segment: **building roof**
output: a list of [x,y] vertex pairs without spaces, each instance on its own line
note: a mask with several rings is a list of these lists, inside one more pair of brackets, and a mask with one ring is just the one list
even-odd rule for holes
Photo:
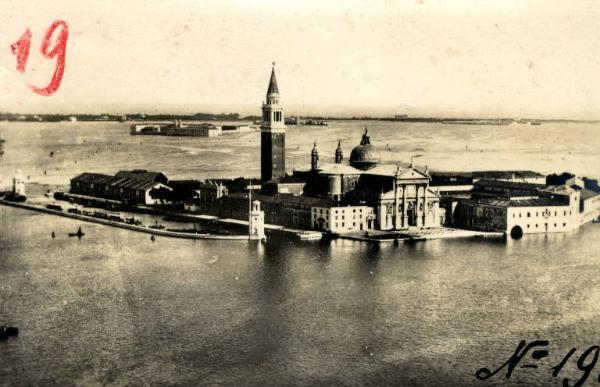
[[114,176],[119,177],[127,177],[134,178],[138,180],[141,180],[157,182],[162,180],[164,181],[168,180],[166,176],[163,173],[144,170],[140,170],[124,171],[120,171]]
[[559,206],[568,206],[568,204],[558,200],[549,198],[537,198],[518,200],[514,200],[499,198],[487,198],[483,199],[475,199],[461,200],[461,202],[480,204],[501,207],[536,207]]
[[269,84],[267,94],[267,96],[274,93],[279,94],[279,92],[274,69],[274,63],[273,66]]
[[320,174],[333,175],[340,175],[342,174],[347,175],[358,175],[364,173],[363,171],[348,165],[342,164],[336,164],[325,164],[321,166],[318,170]]
[[568,195],[574,192],[575,190],[574,188],[564,185],[558,185],[556,186],[548,186],[543,189],[544,193],[545,192],[556,194]]
[[398,175],[399,178],[409,179],[420,178],[428,178],[428,175],[414,168],[399,168],[399,166],[394,164],[383,164],[375,167],[364,172],[364,174],[394,177]]
[[587,189],[582,189],[580,190],[581,194],[581,200],[586,200],[596,196],[600,195],[600,194],[594,191]]
[[536,190],[544,188],[546,186],[543,184],[537,184],[524,182],[506,181],[500,180],[482,179],[472,183],[476,187],[480,186],[495,187],[507,188],[514,189],[527,189]]
[[536,207],[557,206],[568,206],[568,204],[564,202],[555,199],[547,198],[531,198],[533,199],[515,200],[510,201],[508,207]]
[[148,180],[142,180],[135,177],[121,176],[117,175],[113,176],[109,175],[93,173],[82,173],[72,179],[72,182],[78,183],[76,182],[91,184],[110,186],[117,188],[124,188],[138,190],[140,189],[144,190],[152,187],[158,183],[158,181]]
[[96,173],[91,173],[85,172],[72,178],[72,181],[87,183],[94,183],[101,180],[102,179],[108,177],[113,177],[108,175]]
[[476,171],[472,172],[472,175],[477,178],[490,179],[514,179],[535,178],[546,177],[542,174],[534,171],[526,170],[505,171],[499,170],[493,170],[491,171]]
[[[258,200],[262,203],[282,203],[304,205],[312,207],[329,207],[334,205],[335,201],[330,198],[320,198],[301,195],[298,196],[286,194],[267,195],[259,193],[253,193],[251,199]],[[248,193],[236,192],[225,196],[229,199],[248,200]]]

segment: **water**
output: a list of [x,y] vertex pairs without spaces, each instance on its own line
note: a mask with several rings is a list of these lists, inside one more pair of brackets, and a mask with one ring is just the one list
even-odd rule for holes
[[[417,165],[439,170],[530,169],[546,173],[567,171],[596,178],[600,177],[597,166],[600,162],[600,138],[597,134],[600,124],[570,123],[545,123],[540,126],[515,124],[508,126],[450,125],[423,123],[333,121],[329,127],[305,126],[289,127],[286,137],[287,152],[286,159],[287,171],[310,169],[310,152],[317,138],[321,163],[333,162],[338,139],[342,140],[344,156],[347,160],[353,147],[359,144],[365,125],[368,125],[371,142],[381,150],[382,161],[409,164],[411,155],[423,155],[415,160]],[[123,168],[139,168],[163,171],[171,179],[251,176],[258,177],[260,173],[260,134],[256,132],[235,134],[212,139],[153,136],[130,136],[127,123],[84,122],[70,123],[0,123],[0,130],[6,139],[3,169],[8,176],[19,169],[33,181],[51,184],[68,184],[72,176],[85,171],[111,174]]]
[[[440,240],[408,245],[373,245],[350,241],[300,242],[278,239],[265,245],[247,242],[158,239],[152,244],[148,235],[94,224],[83,224],[86,236],[80,240],[66,236],[82,224],[78,221],[0,206],[0,319],[20,328],[19,338],[0,343],[0,385],[141,385],[145,384],[264,385],[561,385],[561,376],[578,377],[575,361],[584,348],[599,343],[600,286],[599,227],[591,224],[568,234],[528,236],[519,241],[475,240]],[[217,174],[209,164],[218,162],[223,174],[235,176],[256,171],[258,134],[216,140],[127,137],[125,126],[114,124],[60,124],[42,129],[40,124],[4,124],[7,143],[7,169],[20,168],[34,181],[65,185],[70,175],[91,167],[103,172],[139,166],[166,171],[169,178]],[[439,158],[448,169],[459,169],[475,156],[483,167],[495,157],[517,164],[526,155],[539,166],[558,171],[569,168],[559,157],[581,161],[573,164],[591,176],[597,155],[592,149],[597,139],[570,143],[507,128],[510,137],[499,128],[464,128],[451,125],[415,125],[415,139],[405,135],[409,127],[369,123],[373,141],[381,145],[377,134],[401,132],[388,143],[400,156],[422,146],[428,160]],[[473,373],[481,367],[495,368],[508,358],[521,340],[549,339],[550,355],[539,363],[540,369],[516,369],[508,382],[502,372],[486,383],[476,380]],[[290,132],[288,144],[296,164],[307,163],[312,137],[323,129],[297,128]],[[572,346],[579,350],[558,379],[547,369],[557,364]],[[529,149],[502,150],[506,143],[526,143],[537,137],[549,154]],[[341,129],[332,127],[319,137],[319,149],[334,148]],[[346,149],[359,140],[362,125],[351,122]],[[488,151],[460,155],[466,142],[471,150],[486,143]],[[573,125],[568,130],[582,137],[594,128]],[[102,144],[104,148],[87,160],[88,151]],[[505,140],[486,141],[488,130]],[[594,385],[600,366],[590,375],[589,385]],[[76,165],[68,164],[75,154],[84,159]],[[49,149],[62,150],[49,161]],[[215,150],[207,157],[205,148]]]

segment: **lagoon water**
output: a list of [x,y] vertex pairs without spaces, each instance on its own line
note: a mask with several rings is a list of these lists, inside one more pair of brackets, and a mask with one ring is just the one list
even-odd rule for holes
[[[159,238],[152,244],[148,235],[94,224],[83,224],[87,236],[80,240],[68,237],[82,222],[0,206],[0,319],[20,328],[20,337],[0,343],[0,385],[410,385],[561,385],[563,377],[579,378],[575,361],[588,346],[600,344],[600,226],[593,223],[569,234],[528,236],[520,240],[440,240],[408,245],[373,245],[350,241],[296,242],[276,238],[265,245],[238,241],[195,241]],[[128,136],[127,125],[111,123],[3,124],[0,129],[7,141],[3,169],[7,174],[19,168],[32,182],[65,185],[70,177],[84,170],[111,173],[128,167],[163,170],[171,178],[258,176],[259,134],[251,133],[216,139],[147,137]],[[599,140],[595,124],[546,124],[536,127],[513,125],[505,127],[369,122],[370,140],[384,150],[384,160],[406,162],[412,154],[423,154],[418,160],[434,169],[535,169],[544,172],[571,171],[597,178]],[[299,127],[288,130],[288,168],[307,168],[309,151],[316,137],[324,161],[331,160],[338,138],[342,139],[346,157],[364,130],[364,122],[334,123],[329,128]],[[508,381],[503,371],[484,383],[473,376],[480,367],[497,368],[514,352],[520,340],[548,339],[549,356],[539,361],[539,369],[516,368]],[[556,379],[550,371],[573,346],[578,351]],[[600,364],[587,382],[596,385]]]

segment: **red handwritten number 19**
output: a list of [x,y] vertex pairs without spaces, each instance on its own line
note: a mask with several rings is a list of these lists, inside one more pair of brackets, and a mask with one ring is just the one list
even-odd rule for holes
[[[45,88],[41,88],[31,85],[28,86],[36,93],[44,96],[48,96],[54,93],[60,86],[64,72],[65,65],[66,47],[68,36],[68,26],[63,20],[57,20],[49,27],[39,50],[45,58],[50,59],[57,57],[55,70],[52,78],[49,84]],[[25,72],[30,49],[32,35],[28,27],[21,37],[16,42],[11,45],[11,51],[17,58],[17,63],[16,70],[22,73]],[[59,31],[57,39],[53,48],[49,49],[52,37],[57,28],[62,27]]]

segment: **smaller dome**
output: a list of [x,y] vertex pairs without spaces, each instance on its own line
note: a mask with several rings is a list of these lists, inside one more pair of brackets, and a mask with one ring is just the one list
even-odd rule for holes
[[366,170],[371,168],[377,165],[380,161],[380,155],[376,147],[370,144],[370,139],[368,135],[367,128],[365,128],[365,132],[363,135],[360,145],[356,146],[352,151],[350,157],[350,165],[354,167],[362,170]]

